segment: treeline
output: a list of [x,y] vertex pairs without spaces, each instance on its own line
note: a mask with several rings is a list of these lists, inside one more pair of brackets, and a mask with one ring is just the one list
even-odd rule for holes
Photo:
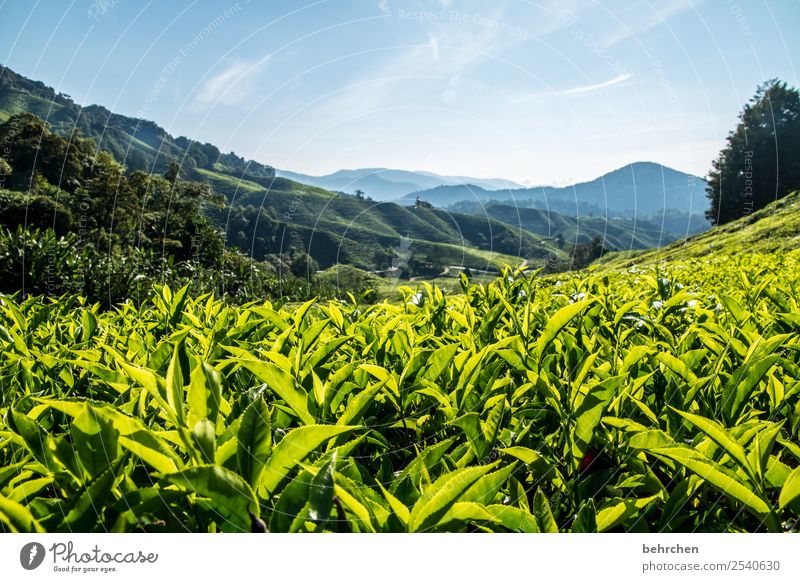
[[[95,142],[75,132],[69,140],[52,131],[42,119],[27,112],[10,117],[0,128],[0,292],[59,296],[66,293],[79,294],[108,306],[146,294],[154,283],[166,283],[175,288],[190,283],[194,293],[212,292],[236,302],[267,298],[301,300],[314,296],[335,296],[366,291],[364,281],[351,288],[345,282],[314,277],[318,265],[304,252],[296,250],[291,254],[266,254],[275,247],[265,244],[257,262],[237,248],[226,247],[225,235],[217,220],[226,214],[224,197],[214,192],[207,182],[183,179],[177,162],[170,163],[162,174],[153,174],[138,170],[130,172],[108,152],[98,150]],[[235,240],[233,244],[246,249],[248,240]]]
[[715,225],[723,224],[750,214],[800,188],[800,91],[777,79],[772,79],[760,85],[752,98],[742,109],[737,126],[729,133],[725,146],[713,163],[709,173],[707,193],[711,204],[705,216]]

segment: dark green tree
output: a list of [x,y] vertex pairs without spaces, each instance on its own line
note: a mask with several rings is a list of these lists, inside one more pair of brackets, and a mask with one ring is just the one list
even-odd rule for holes
[[52,132],[45,121],[31,113],[22,113],[13,116],[0,126],[0,143],[4,144],[3,157],[13,171],[11,178],[7,181],[6,188],[16,190],[27,190],[33,185],[34,174],[39,173],[50,183],[70,192],[74,191],[81,184],[81,180],[87,167],[83,161],[93,151],[92,142],[83,138],[76,132],[69,141]]
[[290,266],[291,271],[293,275],[299,278],[305,278],[309,280],[313,279],[316,272],[319,268],[319,265],[315,259],[311,257],[308,253],[301,251],[293,256]]
[[784,196],[800,187],[800,91],[774,78],[759,86],[754,96],[741,112],[738,125],[728,136],[726,145],[717,159],[712,162],[712,169],[709,173],[707,193],[711,203],[705,217],[716,225],[726,223],[751,213]]

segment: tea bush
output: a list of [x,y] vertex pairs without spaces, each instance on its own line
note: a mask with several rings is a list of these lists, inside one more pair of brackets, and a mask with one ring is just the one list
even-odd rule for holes
[[2,297],[0,312],[0,522],[6,531],[337,531],[370,532],[469,531],[553,532],[634,531],[797,531],[800,490],[800,308],[800,252],[777,255],[726,255],[650,267],[542,278],[508,270],[488,286],[463,283],[464,293],[451,296],[428,284],[402,288],[402,300],[364,306],[356,300],[305,303],[292,308],[261,302],[235,307],[208,294],[193,299],[185,288],[158,287],[140,307],[127,303],[107,312],[72,295],[59,299]]

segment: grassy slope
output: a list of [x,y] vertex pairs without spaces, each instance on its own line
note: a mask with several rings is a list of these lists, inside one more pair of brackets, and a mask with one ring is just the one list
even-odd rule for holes
[[630,219],[581,216],[578,219],[555,212],[532,208],[519,207],[503,204],[488,204],[477,214],[493,218],[524,229],[539,235],[552,238],[561,235],[566,244],[582,244],[590,242],[595,235],[603,237],[608,247],[617,250],[654,248],[674,241],[677,237],[672,234],[664,232],[650,224]]
[[412,251],[419,259],[442,265],[456,265],[479,269],[497,269],[504,265],[517,265],[526,259],[534,263],[552,253],[558,255],[561,251],[543,237],[492,219],[481,217],[358,199],[280,178],[274,179],[269,189],[247,180],[242,180],[205,169],[197,169],[197,176],[209,181],[215,189],[225,194],[232,206],[253,206],[271,210],[276,218],[303,240],[304,246],[326,266],[337,263],[349,263],[365,269],[374,268],[374,254],[378,249],[389,250],[399,245],[402,236],[413,240]]
[[735,255],[740,253],[755,254],[766,254],[788,252],[800,248],[800,192],[795,192],[748,216],[663,248],[640,252],[611,253],[598,260],[597,264],[613,268],[623,268],[635,265],[651,265],[659,263],[704,258],[714,254]]

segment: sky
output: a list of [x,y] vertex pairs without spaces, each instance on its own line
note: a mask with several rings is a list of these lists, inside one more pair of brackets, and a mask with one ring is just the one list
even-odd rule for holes
[[479,177],[500,177],[528,185],[572,183],[593,178],[633,161],[654,161],[704,177],[743,107],[760,83],[775,76],[797,87],[800,67],[800,1],[695,0],[543,1],[378,0],[133,2],[129,0],[31,1],[0,0],[0,63],[69,95],[79,104],[101,104],[118,113],[154,120],[174,135],[182,135],[282,169],[318,175],[345,168],[384,167]]

